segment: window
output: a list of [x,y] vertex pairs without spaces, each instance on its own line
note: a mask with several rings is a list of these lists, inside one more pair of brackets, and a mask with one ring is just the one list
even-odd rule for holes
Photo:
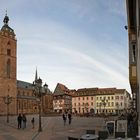
[[91,105],[93,105],[93,102],[91,102]]
[[123,96],[121,96],[121,99],[123,99]]
[[119,99],[119,96],[116,96],[116,99]]
[[136,48],[134,44],[132,46],[132,62],[135,62],[136,60]]
[[84,96],[83,99],[84,101]]
[[88,101],[88,96],[87,99]]
[[20,91],[18,89],[18,95],[20,95]]
[[108,106],[110,106],[110,102],[108,102]]
[[80,97],[77,99],[80,100]]
[[110,96],[108,96],[108,100],[110,100]]
[[91,100],[93,100],[93,97],[91,97]]
[[112,97],[111,95],[112,101],[114,99],[113,95]]
[[112,102],[112,108],[114,106],[114,102]]
[[9,58],[7,61],[7,77],[10,78],[11,65],[11,62]]
[[11,56],[11,50],[9,49],[7,49],[7,55]]

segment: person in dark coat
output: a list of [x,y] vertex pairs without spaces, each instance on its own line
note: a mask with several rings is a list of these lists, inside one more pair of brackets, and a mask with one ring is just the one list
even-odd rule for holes
[[23,129],[27,128],[26,127],[26,124],[27,120],[25,115],[24,113],[22,117],[23,125]]
[[133,129],[133,120],[132,111],[128,111],[127,118],[128,129],[130,130]]
[[71,113],[68,113],[68,114],[69,126],[71,123],[72,117]]
[[34,125],[35,121],[34,116],[31,121],[32,125],[32,129],[34,129]]
[[66,115],[64,112],[62,116],[64,122],[64,126],[66,123],[66,118],[67,120]]
[[18,124],[18,129],[20,129],[22,125],[22,117],[20,113],[17,118]]

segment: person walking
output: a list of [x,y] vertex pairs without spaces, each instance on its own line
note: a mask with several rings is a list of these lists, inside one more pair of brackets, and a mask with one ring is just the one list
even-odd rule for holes
[[131,131],[133,128],[133,120],[132,111],[130,110],[128,110],[127,117],[127,119],[128,131]]
[[32,125],[32,129],[34,129],[34,125],[35,121],[34,116],[31,121]]
[[22,125],[22,117],[20,113],[17,118],[18,124],[18,129],[20,129]]
[[68,114],[69,126],[71,123],[72,117],[71,113],[68,113]]
[[67,120],[66,115],[64,112],[62,116],[64,123],[64,127],[66,123],[66,118]]
[[26,127],[26,124],[27,120],[25,115],[24,113],[22,117],[23,125],[23,129],[27,128]]

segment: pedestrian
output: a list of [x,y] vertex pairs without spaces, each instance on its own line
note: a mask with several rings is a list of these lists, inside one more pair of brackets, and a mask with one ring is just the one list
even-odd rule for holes
[[127,121],[128,129],[129,131],[133,129],[133,121],[132,110],[131,110],[129,111],[128,112],[127,117]]
[[26,124],[27,120],[25,115],[24,113],[22,117],[23,125],[23,129],[27,128],[26,127]]
[[138,114],[136,110],[134,110],[132,111],[133,123],[133,129],[135,132],[136,134],[138,130],[138,124],[137,126],[138,122]]
[[71,124],[72,117],[71,113],[68,113],[69,125]]
[[32,125],[32,129],[34,129],[34,125],[35,121],[34,116],[31,121]]
[[64,112],[62,116],[64,123],[64,127],[66,123],[66,118],[67,120],[66,115]]
[[20,129],[22,125],[22,117],[20,113],[17,118],[18,124],[18,129]]

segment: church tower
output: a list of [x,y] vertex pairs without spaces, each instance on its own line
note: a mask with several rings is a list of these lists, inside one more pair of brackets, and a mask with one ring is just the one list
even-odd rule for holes
[[6,14],[3,21],[4,23],[0,31],[0,107],[0,113],[1,115],[5,115],[7,112],[7,107],[6,100],[4,103],[4,98],[8,97],[12,97],[12,100],[10,104],[9,105],[9,114],[16,114],[17,110],[16,111],[17,91],[17,82],[16,75],[17,63],[16,65],[17,57],[17,42],[15,36],[14,30],[13,29],[9,27],[8,22],[9,22],[9,18],[6,12]]

